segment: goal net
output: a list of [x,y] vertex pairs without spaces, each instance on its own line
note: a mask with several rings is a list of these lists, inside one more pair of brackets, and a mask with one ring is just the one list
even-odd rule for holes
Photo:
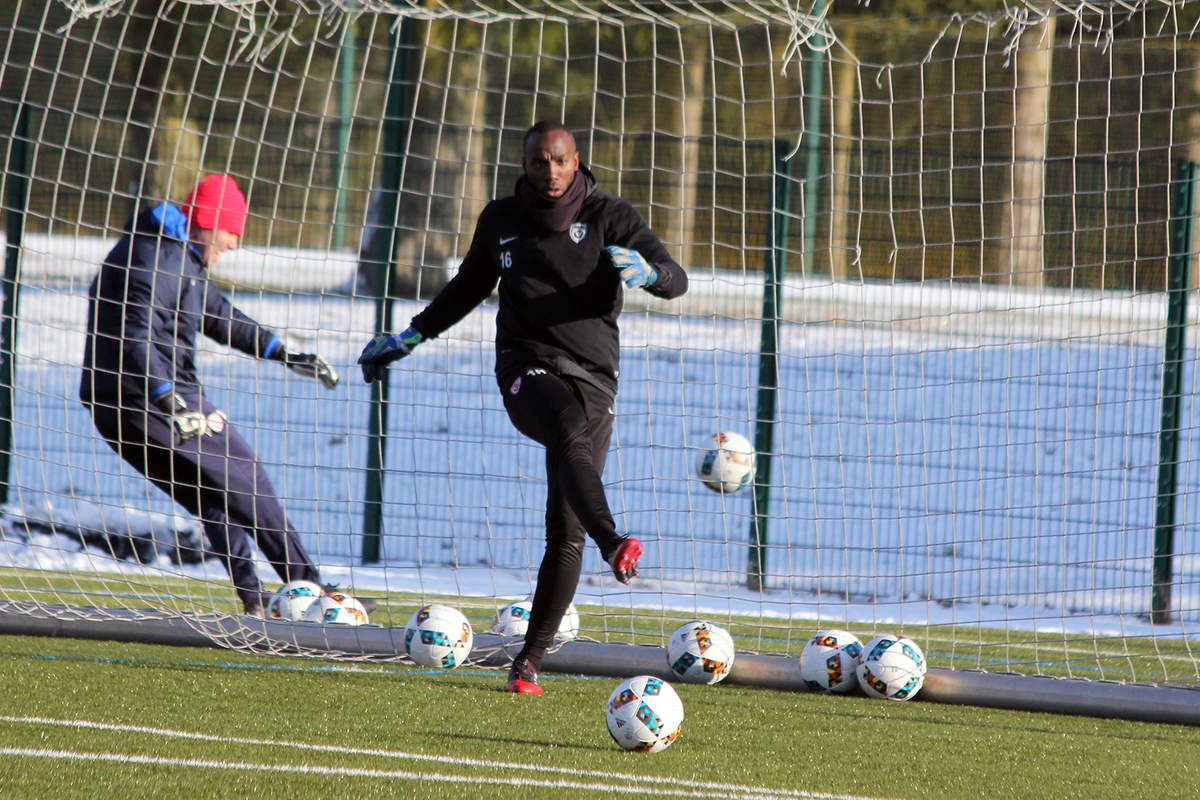
[[[1200,146],[1200,13],[1187,2],[1012,2],[998,12],[919,20],[888,18],[875,5],[814,2],[328,3],[15,1],[0,26],[6,252],[4,512],[0,544],[0,593],[6,618],[176,620],[233,647],[297,648],[241,618],[229,578],[195,521],[107,448],[77,397],[90,280],[134,210],[182,197],[202,174],[230,173],[247,193],[251,213],[242,245],[212,270],[235,304],[301,351],[322,353],[345,377],[336,391],[206,340],[199,357],[206,392],[251,443],[322,575],[379,603],[369,628],[401,629],[420,604],[446,601],[485,631],[497,607],[531,592],[544,546],[544,453],[510,426],[492,375],[495,298],[391,370],[386,406],[359,378],[355,358],[377,329],[401,330],[455,271],[485,202],[512,193],[525,129],[542,118],[565,121],[601,188],[631,200],[690,275],[689,293],[670,303],[630,290],[621,319],[621,385],[605,482],[619,527],[646,543],[640,579],[620,587],[590,545],[577,597],[584,639],[658,646],[678,623],[700,616],[731,627],[740,651],[795,656],[819,627],[906,634],[923,644],[932,666],[1140,682],[1196,684],[1200,597],[1200,471],[1191,205]],[[717,495],[698,481],[695,466],[717,432],[740,432],[758,447],[758,478],[745,490]],[[338,628],[336,642],[300,650],[361,655],[352,632]],[[258,573],[272,587],[280,580],[259,555]]]

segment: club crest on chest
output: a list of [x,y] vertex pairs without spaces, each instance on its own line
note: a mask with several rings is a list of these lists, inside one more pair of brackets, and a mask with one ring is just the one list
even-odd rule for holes
[[587,223],[571,223],[568,231],[568,235],[571,241],[575,244],[579,244],[587,235]]

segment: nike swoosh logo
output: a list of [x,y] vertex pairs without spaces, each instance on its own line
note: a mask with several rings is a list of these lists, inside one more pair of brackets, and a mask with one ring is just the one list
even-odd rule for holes
[[503,237],[499,239],[499,245],[503,246],[517,239],[519,236],[511,236],[509,237]]

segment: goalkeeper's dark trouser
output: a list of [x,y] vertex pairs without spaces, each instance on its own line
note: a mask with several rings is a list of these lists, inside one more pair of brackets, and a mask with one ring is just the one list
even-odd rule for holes
[[602,477],[613,424],[612,399],[607,393],[585,380],[559,375],[539,369],[531,369],[505,381],[501,387],[505,409],[517,430],[546,447],[547,496],[546,513],[546,549],[539,569],[524,646],[516,658],[524,658],[537,670],[574,596],[581,573],[583,549],[589,534],[596,543],[606,561],[621,542],[604,491]]
[[[98,401],[92,409],[96,429],[123,459],[200,520],[212,551],[225,566],[243,603],[260,599],[261,585],[254,571],[251,536],[283,581],[308,580],[320,583],[319,573],[285,515],[270,481],[249,445],[223,416],[219,418],[212,434],[175,444],[173,428],[164,415],[142,409],[119,409]],[[202,407],[211,422],[219,410],[206,400]]]

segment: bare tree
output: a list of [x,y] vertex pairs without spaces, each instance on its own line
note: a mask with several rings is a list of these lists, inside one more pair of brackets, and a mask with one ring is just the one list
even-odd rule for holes
[[1021,33],[1014,57],[1014,88],[1012,150],[1010,174],[1001,222],[998,274],[1007,274],[1011,284],[1040,288],[1045,282],[1044,210],[1045,174],[1050,105],[1053,48],[1055,37],[1055,22],[1052,12],[1042,21]]
[[836,282],[845,281],[849,276],[849,258],[851,247],[848,235],[851,216],[850,179],[849,173],[852,149],[861,139],[853,134],[851,129],[855,119],[855,106],[857,101],[859,73],[857,65],[850,55],[853,51],[854,35],[852,28],[842,35],[846,58],[841,60],[831,59],[833,89],[831,130],[832,168],[829,249],[831,278]]

